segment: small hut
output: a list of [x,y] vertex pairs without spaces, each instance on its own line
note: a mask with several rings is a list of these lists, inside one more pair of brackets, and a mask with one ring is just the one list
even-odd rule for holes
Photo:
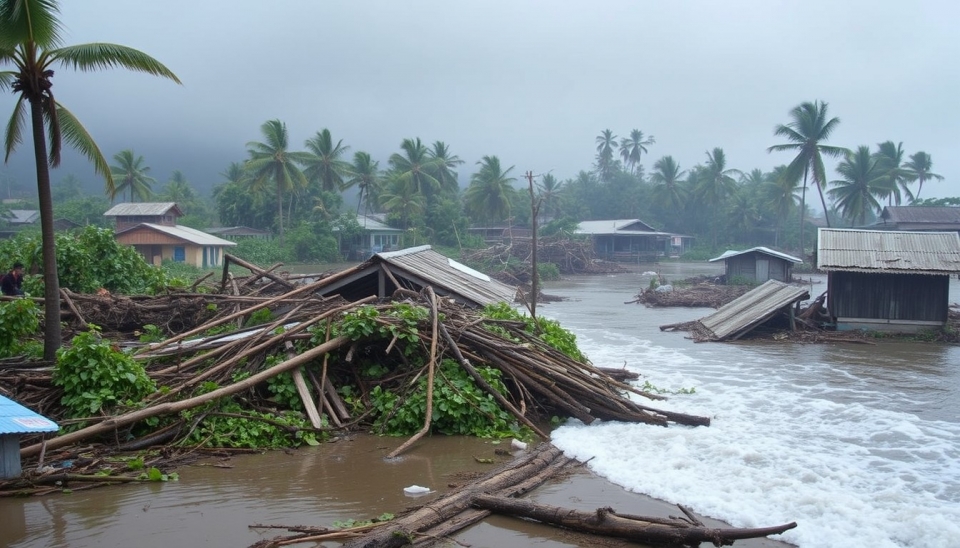
[[756,247],[743,251],[728,250],[718,257],[709,260],[709,262],[725,261],[725,276],[727,283],[737,280],[748,282],[764,283],[770,280],[775,280],[783,282],[791,282],[793,265],[802,263],[802,259],[764,247]]
[[911,332],[944,326],[948,318],[949,276],[960,272],[960,236],[955,232],[915,232],[820,228],[818,235],[818,268],[828,273],[828,310],[838,329],[864,329],[894,332]]
[[24,434],[54,432],[59,429],[58,425],[52,421],[5,397],[0,396],[0,479],[14,478],[20,476],[21,472],[20,447],[20,436]]

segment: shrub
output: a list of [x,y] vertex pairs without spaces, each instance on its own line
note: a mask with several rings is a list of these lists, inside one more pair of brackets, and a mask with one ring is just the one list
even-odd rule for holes
[[37,341],[27,337],[38,333],[40,312],[36,303],[29,299],[17,299],[12,301],[0,302],[0,357],[8,357],[26,354],[32,356],[42,356],[42,345]]

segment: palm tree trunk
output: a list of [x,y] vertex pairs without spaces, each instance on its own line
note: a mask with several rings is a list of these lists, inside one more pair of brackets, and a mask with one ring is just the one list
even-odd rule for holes
[[41,102],[43,98],[30,100],[37,176],[38,193],[42,236],[42,257],[44,281],[45,314],[44,335],[44,360],[54,361],[61,344],[60,302],[60,292],[56,257],[55,236],[53,221],[53,209],[48,160]]
[[280,246],[282,247],[284,244],[283,212],[283,200],[281,183],[278,180],[277,185],[278,215],[278,223]]
[[829,213],[826,205],[822,187],[818,181],[815,181],[821,201],[824,212],[824,216],[828,228],[832,227],[829,218]]
[[808,170],[808,166],[805,166],[804,173],[804,178],[803,189],[801,195],[801,209],[799,217],[799,227],[800,231],[799,238],[799,243],[800,257],[802,260],[804,253],[804,225],[806,209],[805,208],[805,197],[807,188]]

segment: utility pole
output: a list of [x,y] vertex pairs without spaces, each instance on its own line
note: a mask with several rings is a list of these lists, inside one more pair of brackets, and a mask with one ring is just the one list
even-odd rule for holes
[[538,235],[537,237],[538,223],[537,218],[541,204],[534,192],[533,174],[530,170],[524,174],[528,181],[531,204],[531,213],[532,235],[531,243],[532,247],[531,259],[532,273],[532,286],[530,304],[531,315],[536,322],[536,307],[539,289],[538,260]]

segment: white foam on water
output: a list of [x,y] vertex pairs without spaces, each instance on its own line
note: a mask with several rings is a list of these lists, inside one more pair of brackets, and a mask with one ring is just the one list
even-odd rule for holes
[[[694,388],[693,395],[672,395],[667,402],[643,400],[644,405],[711,417],[711,427],[655,426],[619,423],[603,423],[586,426],[575,420],[553,432],[553,443],[578,460],[590,459],[589,468],[625,488],[691,507],[697,512],[729,522],[735,527],[761,527],[796,521],[799,527],[777,537],[804,547],[842,546],[847,548],[922,547],[960,547],[960,423],[922,420],[915,415],[887,408],[884,394],[873,391],[826,363],[784,362],[782,353],[744,352],[735,345],[709,344],[670,349],[628,334],[592,327],[564,326],[576,332],[580,346],[596,365],[624,364],[644,375],[640,380],[668,390]],[[844,382],[827,382],[826,378],[840,378]]]

